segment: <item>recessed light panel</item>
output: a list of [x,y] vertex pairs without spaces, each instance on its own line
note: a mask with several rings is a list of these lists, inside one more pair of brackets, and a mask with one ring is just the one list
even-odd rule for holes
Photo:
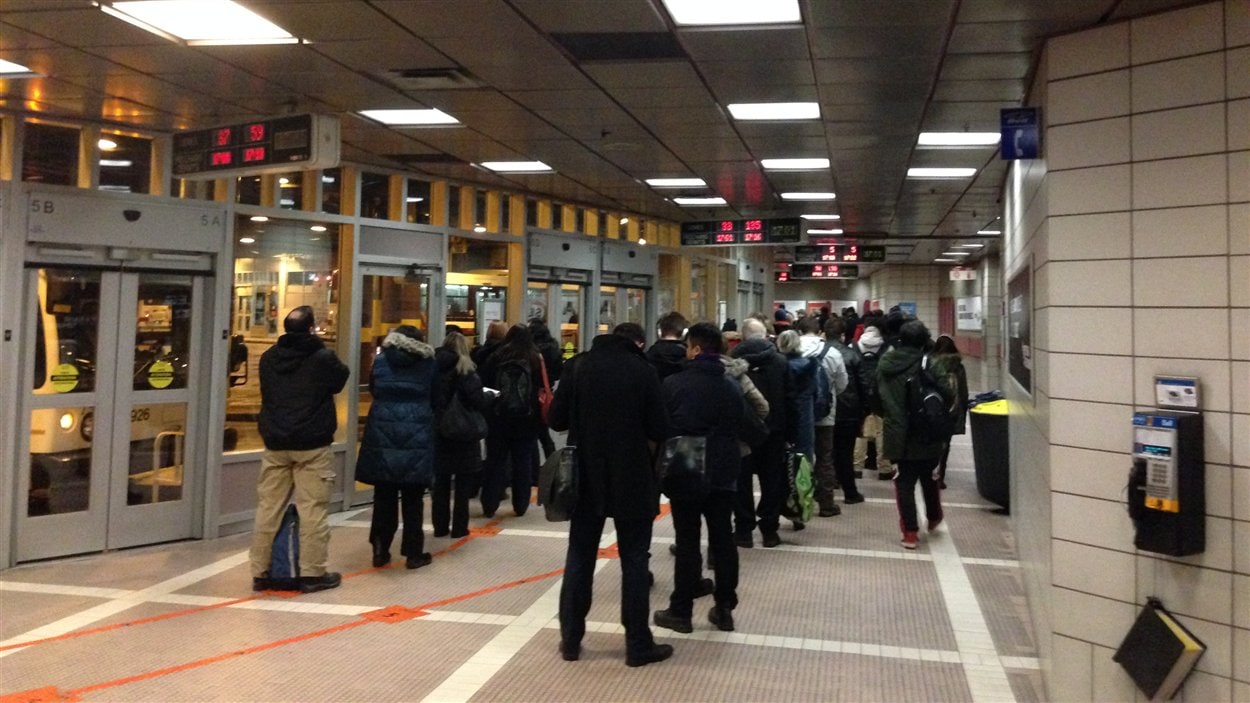
[[789,102],[787,103],[744,103],[730,104],[726,106],[734,119],[748,121],[768,121],[809,120],[821,118],[818,102]]
[[976,168],[909,168],[907,174],[907,178],[920,179],[947,179],[968,178],[976,175]]
[[984,147],[997,145],[1002,136],[996,132],[921,132],[917,143],[918,147]]
[[549,173],[554,171],[551,167],[540,161],[491,161],[489,162],[481,162],[479,165],[491,171],[502,173]]
[[830,166],[830,160],[826,158],[785,158],[781,159],[765,159],[761,160],[762,167],[767,170],[784,171],[795,171],[818,170],[828,169]]
[[10,78],[15,77],[34,77],[36,74],[28,68],[19,64],[3,60],[0,60],[0,74]]
[[427,109],[384,109],[364,110],[359,113],[368,118],[389,126],[436,126],[459,125],[459,120],[437,109],[431,108]]
[[941,258],[934,259],[934,263],[959,263],[959,261],[955,259]]
[[988,229],[978,230],[977,234],[982,235],[999,235],[1002,233],[1000,230]]
[[700,178],[652,178],[645,181],[648,185],[657,188],[676,188],[699,187],[706,187],[705,181]]
[[964,248],[977,249],[985,247],[983,244],[975,243],[969,244],[962,244],[956,245],[956,248]]
[[835,192],[784,192],[779,195],[783,200],[806,201],[817,201],[832,200],[836,198]]
[[140,0],[128,1],[101,2],[99,6],[106,13],[164,38],[183,41],[190,45],[240,45],[298,43],[298,39],[280,27],[232,0]]
[[805,231],[809,234],[835,235],[843,234],[845,230],[838,228],[834,228],[830,229],[808,229]]
[[941,253],[943,257],[951,256],[959,256],[961,257],[970,255],[970,252],[962,251],[949,251]]
[[801,16],[797,0],[663,0],[664,5],[677,25],[688,26],[762,24],[793,24],[801,22]]
[[679,197],[673,198],[673,202],[682,206],[722,206],[727,205],[727,201],[723,198],[718,196],[712,197]]
[[806,220],[821,221],[840,220],[841,216],[837,214],[804,214],[799,217]]

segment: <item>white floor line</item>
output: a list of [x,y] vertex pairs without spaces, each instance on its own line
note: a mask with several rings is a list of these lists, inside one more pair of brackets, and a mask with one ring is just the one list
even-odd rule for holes
[[[539,632],[550,624],[558,614],[558,606],[561,583],[556,582],[518,617],[510,623],[424,698],[425,702],[450,703],[470,700],[497,673]],[[600,547],[607,547],[616,541],[615,531],[602,536]],[[599,573],[608,563],[608,559],[598,559],[595,568],[595,574]]]
[[[155,597],[168,595],[247,562],[248,552],[242,551],[204,566],[160,582],[149,587],[131,592],[119,598],[108,601],[13,637],[0,641],[0,647],[61,635],[77,630],[146,602]],[[19,652],[22,648],[0,651],[0,658]]]
[[1008,702],[1015,703],[1015,697],[972,585],[950,534],[949,526],[942,532],[928,535],[927,541],[937,575],[947,613],[953,629],[966,680],[974,703]]
[[[943,500],[942,505],[943,508],[959,508],[976,509],[995,510],[1001,506],[989,503],[950,503]],[[869,503],[873,503],[894,505],[897,501],[892,498],[865,498],[865,502]]]

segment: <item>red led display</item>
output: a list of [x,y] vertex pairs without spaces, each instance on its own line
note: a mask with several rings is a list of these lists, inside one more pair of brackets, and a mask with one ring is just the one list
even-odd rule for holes
[[244,163],[264,162],[266,158],[266,147],[250,147],[243,150],[242,157]]
[[753,232],[749,231],[744,233],[743,239],[744,243],[762,243],[764,240],[763,232]]
[[762,232],[763,228],[763,220],[755,219],[753,220],[746,220],[743,229],[748,232]]
[[717,233],[715,237],[715,242],[718,244],[731,244],[735,242],[735,237],[734,232],[727,232]]
[[254,123],[246,126],[246,141],[250,143],[263,141],[266,136],[266,126],[262,123]]
[[214,131],[213,136],[213,146],[217,147],[228,146],[232,140],[232,128],[222,128]]
[[734,229],[734,221],[722,221],[719,226],[720,232],[732,232]]
[[223,166],[230,166],[233,162],[233,153],[230,151],[219,151],[210,153],[210,165],[214,167]]

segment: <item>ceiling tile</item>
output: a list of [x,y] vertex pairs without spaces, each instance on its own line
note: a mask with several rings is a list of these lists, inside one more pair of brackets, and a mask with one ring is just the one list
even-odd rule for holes
[[962,101],[971,102],[1001,101],[1006,102],[1019,102],[1024,97],[1024,85],[1022,80],[966,80],[956,81],[944,80],[939,82],[934,92],[933,99],[937,101],[958,102]]
[[776,28],[741,29],[723,31],[696,29],[678,31],[678,37],[689,55],[698,62],[705,61],[735,61],[747,56],[767,57],[771,61],[809,58],[807,34],[803,27],[782,27]]
[[295,36],[313,42],[370,39],[380,41],[397,40],[409,35],[404,28],[385,14],[364,3],[353,0],[319,0],[311,2],[303,2],[288,0],[252,0],[248,4],[251,9]]
[[513,5],[531,21],[548,33],[565,32],[640,32],[665,31],[668,26],[649,0],[613,0],[609,2],[586,2],[560,3],[549,0],[513,0]]
[[919,24],[906,26],[860,26],[848,28],[814,29],[809,32],[812,56],[817,59],[890,57],[909,56],[925,57],[941,55],[947,32],[944,24],[932,25]]
[[20,12],[7,11],[9,3],[5,2],[4,22],[42,36],[61,41],[66,37],[66,28],[73,27],[73,46],[80,48],[89,48],[99,46],[138,46],[171,43],[165,39],[121,20],[110,16],[99,10],[79,4],[73,5],[64,2],[54,11]]
[[395,39],[370,39],[347,41],[330,41],[318,43],[311,46],[314,51],[334,61],[354,69],[370,72],[380,72],[409,69],[454,68],[456,63],[424,42],[409,36]]
[[955,0],[892,0],[887,3],[876,0],[840,0],[836,2],[813,1],[805,4],[805,20],[812,28],[881,26],[879,25],[908,26],[943,25],[955,4]]
[[941,78],[945,80],[1023,79],[1028,73],[1032,64],[1032,54],[1026,52],[997,54],[955,54],[947,56],[942,62]]
[[650,62],[604,63],[595,63],[587,64],[582,68],[599,84],[607,88],[682,88],[698,84],[699,77],[694,68],[688,61],[648,61]]

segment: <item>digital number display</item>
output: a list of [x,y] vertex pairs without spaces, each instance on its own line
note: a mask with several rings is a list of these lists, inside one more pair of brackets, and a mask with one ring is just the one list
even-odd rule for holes
[[858,278],[858,266],[817,263],[796,263],[790,266],[789,274],[790,280],[799,279],[853,279]]
[[885,246],[862,246],[857,244],[843,243],[839,244],[814,246],[808,245],[795,247],[795,262],[847,263],[858,263],[865,262],[880,263],[885,261]]
[[732,232],[722,232],[716,234],[715,241],[718,244],[732,244],[736,242],[736,235]]
[[798,242],[800,238],[800,222],[795,217],[777,220],[756,219],[736,220],[724,220],[682,223],[681,228],[681,242],[683,246],[721,246],[733,244],[769,244]]
[[735,223],[732,221],[722,221],[720,223],[719,230],[722,232],[731,232],[735,230]]
[[212,145],[218,147],[229,146],[232,142],[233,130],[230,128],[222,128],[214,131]]
[[[338,122],[336,118],[303,114],[174,134],[173,140],[173,175],[177,177],[218,177],[218,172],[247,173],[273,172],[306,168],[315,163],[320,167],[329,167],[338,163]],[[333,135],[333,144],[326,138],[318,139],[315,134]]]
[[763,221],[758,219],[753,220],[746,220],[743,229],[747,232],[761,232],[763,229]]
[[266,126],[262,123],[257,124],[251,124],[246,127],[246,141],[252,143],[264,141],[266,137]]
[[776,282],[786,282],[790,280],[789,271],[777,271],[775,278]]
[[229,151],[220,151],[214,152],[210,155],[210,162],[212,166],[218,167],[229,166],[233,164],[233,152]]
[[267,149],[262,146],[257,147],[250,147],[243,150],[243,162],[248,163],[261,163],[265,162]]
[[754,232],[748,231],[743,234],[743,243],[764,243],[764,232]]

